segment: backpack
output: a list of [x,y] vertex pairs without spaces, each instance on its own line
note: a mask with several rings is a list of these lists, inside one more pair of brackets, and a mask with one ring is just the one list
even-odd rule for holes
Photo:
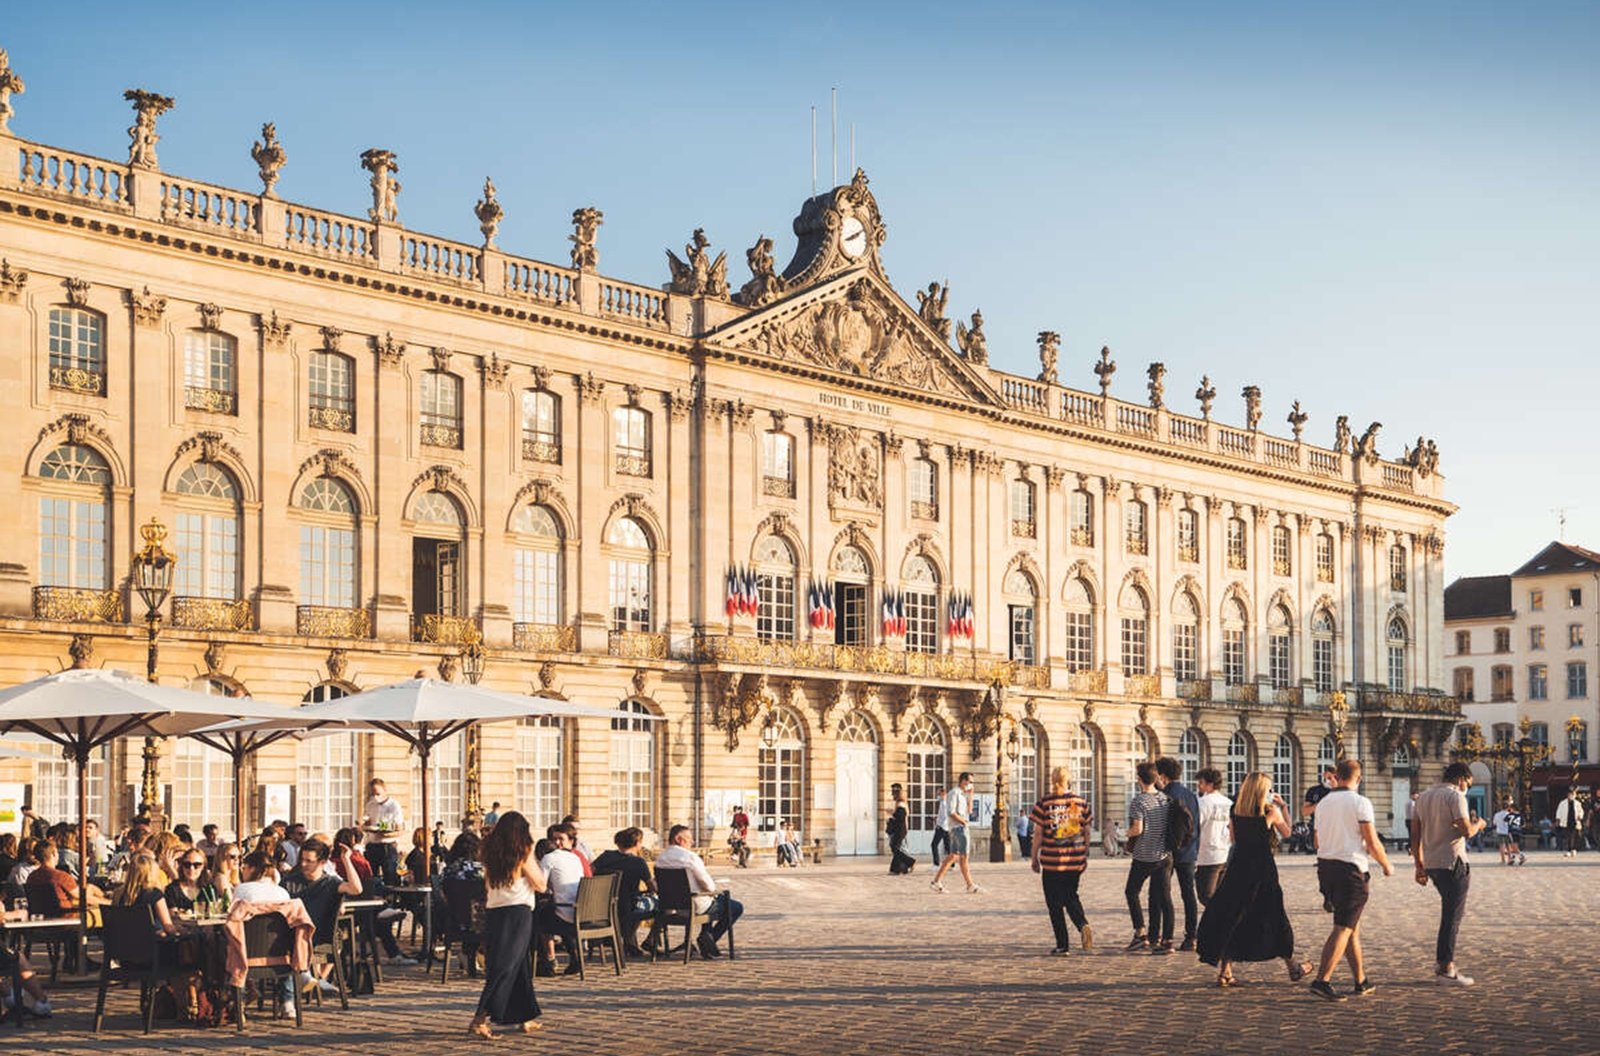
[[1164,838],[1164,848],[1170,853],[1176,853],[1190,841],[1194,832],[1194,818],[1187,806],[1176,797],[1169,797]]

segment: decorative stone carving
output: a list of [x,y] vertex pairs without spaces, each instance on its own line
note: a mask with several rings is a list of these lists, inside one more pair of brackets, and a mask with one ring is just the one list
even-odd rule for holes
[[1350,452],[1352,434],[1347,415],[1338,415],[1336,422],[1336,432],[1334,446],[1334,451],[1342,456]]
[[1438,471],[1438,449],[1434,440],[1425,440],[1419,434],[1415,448],[1407,446],[1404,450],[1402,462],[1416,469],[1418,475],[1425,478]]
[[286,162],[287,154],[277,139],[275,125],[272,121],[262,125],[262,139],[253,143],[251,157],[258,167],[258,172],[263,184],[263,196],[269,198],[277,197],[274,188],[279,176],[279,172]]
[[1038,350],[1041,367],[1037,380],[1052,385],[1058,384],[1058,360],[1060,337],[1058,333],[1053,331],[1040,331],[1037,335]]
[[1241,394],[1246,404],[1246,426],[1249,431],[1256,432],[1262,415],[1261,400],[1261,392],[1258,386],[1252,385],[1242,388]]
[[263,344],[268,347],[282,348],[286,343],[291,333],[292,324],[287,321],[281,321],[274,309],[269,316],[261,317],[260,327]]
[[378,223],[392,223],[397,221],[398,210],[397,197],[401,190],[401,183],[392,176],[399,171],[395,152],[379,148],[369,148],[360,155],[360,165],[373,174],[370,183],[373,203],[369,210],[369,218]]
[[736,299],[740,304],[753,307],[761,306],[777,298],[784,289],[783,280],[777,275],[772,255],[773,239],[762,235],[747,252],[747,263],[753,276],[741,289]]
[[1170,507],[1175,494],[1174,490],[1164,484],[1157,486],[1155,494],[1157,502],[1160,507],[1165,508]]
[[[93,636],[88,634],[74,634],[71,639],[68,650],[73,662],[73,668],[79,669],[88,667],[92,661],[95,650]],[[3,57],[3,51],[0,51],[0,57]]]
[[779,431],[783,431],[785,427],[787,412],[780,408],[774,408],[769,411],[772,421],[774,430]]
[[949,342],[951,321],[944,315],[949,293],[948,279],[943,286],[937,282],[930,282],[926,292],[918,291],[916,295],[919,303],[918,314],[939,336],[944,341]]
[[1103,493],[1105,497],[1110,498],[1119,497],[1123,483],[1113,475],[1107,475],[1103,477]]
[[734,428],[742,430],[750,427],[753,421],[755,407],[747,405],[740,399],[729,404],[728,408]]
[[1253,518],[1258,526],[1266,524],[1270,516],[1270,511],[1264,506],[1258,504],[1253,507]]
[[322,343],[322,347],[326,350],[335,352],[340,351],[343,334],[341,329],[332,325],[319,327],[319,333]]
[[1044,468],[1048,490],[1058,490],[1062,487],[1066,472],[1063,467],[1056,465],[1051,465]]
[[517,493],[513,502],[513,508],[518,508],[525,503],[530,503],[536,505],[548,505],[557,499],[553,484],[548,479],[538,478],[523,485]]
[[828,275],[866,264],[876,275],[883,276],[878,250],[885,238],[885,228],[875,200],[868,188],[869,181],[863,170],[857,169],[850,183],[808,199],[792,227],[798,239],[795,255],[782,274],[788,289],[809,288]]
[[664,395],[671,420],[676,421],[681,421],[687,418],[694,406],[694,397],[679,390],[675,390]]
[[537,673],[537,678],[542,692],[549,693],[553,690],[557,672],[556,663],[547,660],[540,664]]
[[881,470],[881,456],[876,434],[865,434],[855,426],[832,426],[826,438],[829,446],[828,484],[830,505],[880,510],[882,505]]
[[592,371],[586,374],[578,376],[577,381],[581,399],[586,403],[598,403],[602,399],[606,382],[596,377]]
[[571,252],[571,266],[580,272],[594,270],[598,264],[597,241],[597,228],[603,224],[603,213],[595,207],[582,207],[573,211],[572,218],[574,232],[567,237],[573,244]]
[[1377,436],[1382,427],[1381,422],[1372,422],[1361,436],[1356,440],[1353,451],[1354,456],[1365,460],[1368,465],[1376,465],[1379,459],[1377,448]]
[[467,484],[451,467],[441,464],[436,464],[426,469],[414,479],[411,486],[413,490],[425,484],[433,490],[446,493],[453,493],[464,496],[470,493]]
[[128,129],[130,139],[129,166],[151,170],[159,169],[156,147],[160,137],[157,131],[157,121],[160,116],[171,109],[175,104],[172,98],[139,89],[130,89],[124,92],[124,98],[132,103],[136,114],[135,124]]
[[683,260],[670,250],[666,250],[672,278],[669,286],[670,292],[694,296],[728,298],[726,252],[719,253],[713,261],[708,251],[709,241],[703,228],[696,228],[685,248],[688,261]]
[[440,680],[448,682],[454,681],[458,668],[458,657],[452,653],[448,653],[441,657],[437,665],[437,670]]
[[63,433],[68,444],[80,445],[92,438],[109,447],[112,441],[110,435],[91,421],[87,415],[79,412],[68,412],[47,424],[39,431],[38,438],[41,442],[53,434]]
[[430,356],[434,371],[442,373],[448,372],[450,367],[451,349],[441,346],[437,346],[430,350]]
[[1195,396],[1200,405],[1203,419],[1207,421],[1211,419],[1212,408],[1217,392],[1208,375],[1203,375],[1199,387],[1196,391]]
[[176,457],[180,458],[192,451],[198,451],[197,461],[208,463],[216,463],[227,461],[242,463],[243,459],[237,450],[225,442],[220,432],[206,430],[197,433],[179,445],[175,453]]
[[886,454],[891,457],[899,457],[903,449],[903,439],[892,430],[884,436],[884,449]]
[[843,680],[833,680],[827,686],[824,692],[816,696],[817,723],[819,732],[826,732],[830,715],[836,712],[843,713],[848,711],[849,683]]
[[382,339],[373,338],[373,345],[382,366],[387,367],[398,367],[403,360],[407,346],[403,341],[397,340],[391,333],[386,332]]
[[8,122],[14,111],[10,101],[12,94],[24,94],[25,84],[19,75],[10,67],[8,54],[5,49],[0,48],[0,134],[9,133]]
[[958,321],[955,326],[957,345],[969,361],[976,365],[985,365],[988,360],[987,342],[983,330],[983,318],[981,310],[975,310],[971,317],[972,326],[970,330]]
[[1300,401],[1295,400],[1286,420],[1291,426],[1296,443],[1302,442],[1304,427],[1310,416],[1302,410]]
[[1117,368],[1115,361],[1111,359],[1111,354],[1108,346],[1102,346],[1099,362],[1095,364],[1093,369],[1098,378],[1102,397],[1108,396],[1111,382]]
[[325,666],[329,679],[339,681],[344,679],[348,665],[347,651],[342,648],[334,647],[331,648],[325,661]]
[[87,307],[88,296],[91,286],[88,280],[76,278],[65,278],[64,283],[67,303],[72,307]]
[[1163,362],[1152,362],[1147,369],[1149,400],[1151,407],[1158,410],[1164,408],[1164,377],[1167,370]]
[[483,197],[474,205],[474,214],[479,222],[481,232],[484,238],[484,248],[495,248],[495,237],[500,223],[506,213],[498,201],[492,178],[486,177],[483,190]]
[[647,697],[648,673],[645,668],[636,668],[629,679],[633,697]]
[[211,675],[218,675],[222,673],[222,667],[225,657],[225,644],[214,640],[209,642],[204,652],[203,657],[207,673]]
[[299,468],[299,476],[305,476],[313,473],[317,476],[342,477],[354,481],[360,479],[360,473],[354,462],[341,450],[334,448],[325,448],[316,452],[303,461]]
[[197,310],[200,317],[200,329],[204,331],[218,331],[222,309],[214,303],[204,303],[197,306]]
[[152,294],[149,286],[145,285],[142,292],[129,291],[129,302],[132,307],[135,325],[147,329],[160,329],[167,304],[167,297]]
[[492,353],[487,360],[482,360],[480,366],[486,386],[492,389],[503,390],[511,364],[499,360],[497,353]]
[[643,390],[641,386],[635,383],[625,383],[623,387],[627,406],[638,406],[640,397]]
[[973,466],[991,477],[999,477],[1003,475],[1005,467],[1003,459],[986,450],[977,450],[973,456]]
[[0,259],[0,303],[17,303],[23,290],[29,280],[29,273],[24,270],[12,268],[9,264],[8,260]]

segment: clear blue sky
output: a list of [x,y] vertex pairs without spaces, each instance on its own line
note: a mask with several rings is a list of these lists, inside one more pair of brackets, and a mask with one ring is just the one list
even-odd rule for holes
[[846,176],[849,122],[889,226],[885,262],[902,293],[948,277],[959,317],[981,306],[997,365],[1032,373],[1037,330],[1061,331],[1063,380],[1092,388],[1091,360],[1108,343],[1121,365],[1116,391],[1139,398],[1146,362],[1167,363],[1169,400],[1182,409],[1202,372],[1215,379],[1220,417],[1242,419],[1241,386],[1259,383],[1274,432],[1297,397],[1312,415],[1307,435],[1327,444],[1336,414],[1386,423],[1380,448],[1389,457],[1420,433],[1437,438],[1457,515],[1449,524],[1448,575],[1509,571],[1556,534],[1555,506],[1572,506],[1567,538],[1600,548],[1600,497],[1590,436],[1600,368],[1600,4],[1178,4],[1164,5],[816,3],[602,3],[11,5],[0,38],[28,85],[11,126],[20,135],[115,158],[126,150],[124,87],[150,87],[179,100],[162,122],[161,160],[166,170],[245,188],[258,185],[247,151],[263,120],[275,120],[290,158],[278,190],[289,199],[360,214],[368,192],[358,152],[384,145],[400,155],[401,219],[414,229],[476,241],[471,206],[489,173],[508,212],[499,241],[510,251],[564,263],[572,208],[602,207],[601,270],[650,285],[668,278],[662,252],[702,225],[744,281],[743,249],[765,232],[788,260],[792,218],[809,189],[809,106],[820,107],[822,184],[828,183],[827,91],[841,90],[841,177]]

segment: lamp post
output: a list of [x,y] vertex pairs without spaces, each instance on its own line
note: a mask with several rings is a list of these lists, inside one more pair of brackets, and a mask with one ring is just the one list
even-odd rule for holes
[[[158,640],[162,619],[160,610],[171,591],[177,558],[162,547],[168,529],[154,516],[139,531],[144,544],[131,560],[131,578],[134,589],[146,606],[147,642],[147,681],[157,682]],[[160,830],[162,808],[158,777],[159,748],[156,738],[147,736],[143,743],[140,812],[149,818],[153,827]]]
[[[481,728],[475,722],[465,730],[466,768],[465,811],[467,822],[475,828],[482,818],[481,801]],[[485,664],[485,651],[482,644],[482,636],[475,624],[468,624],[459,656],[463,676],[469,685],[477,686],[483,676]]]
[[[989,861],[1002,864],[1012,859],[1008,828],[1009,817],[1007,758],[1015,762],[1020,751],[1020,738],[1014,745],[1008,746],[1005,734],[1007,719],[1004,709],[1006,674],[996,673],[988,688],[982,714],[986,722],[992,722],[996,741],[995,778],[995,801],[991,824]],[[1017,738],[1013,721],[1010,737]]]
[[1346,694],[1342,691],[1336,691],[1328,695],[1328,707],[1335,745],[1335,759],[1343,759],[1346,755],[1344,740],[1344,732],[1348,721],[1349,706]]

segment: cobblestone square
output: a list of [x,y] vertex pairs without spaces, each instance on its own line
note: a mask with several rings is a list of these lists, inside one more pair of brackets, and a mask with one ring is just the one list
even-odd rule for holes
[[[1600,854],[1569,860],[1542,853],[1515,870],[1479,853],[1459,961],[1478,981],[1473,989],[1445,988],[1430,979],[1437,896],[1414,885],[1406,858],[1388,881],[1377,876],[1363,929],[1374,996],[1329,1006],[1286,981],[1281,964],[1239,966],[1240,989],[1217,991],[1210,970],[1188,955],[1157,957],[1121,953],[1130,931],[1122,896],[1127,860],[1092,859],[1082,887],[1097,949],[1056,960],[1036,879],[1023,863],[974,865],[981,894],[930,892],[926,859],[910,878],[889,877],[884,859],[839,860],[795,870],[714,868],[746,906],[734,962],[633,964],[620,980],[608,969],[577,979],[539,980],[545,1029],[537,1038],[502,1038],[489,1049],[571,1053],[707,1054],[1143,1052],[1246,1053],[1600,1053],[1594,926],[1600,906]],[[442,1054],[483,1050],[463,1032],[478,993],[475,981],[425,981],[419,968],[392,971],[377,996],[354,999],[350,1012],[308,1009],[296,1051],[367,1056],[392,1050]],[[89,1033],[93,989],[61,988],[53,1021],[30,1021],[23,1034],[0,1033],[0,1047],[44,1044],[44,1052],[125,1054],[234,1051],[242,1044],[231,1028],[200,1032],[166,1024],[147,1040],[139,1033],[131,994],[113,994],[106,1034]],[[1279,858],[1299,955],[1313,960],[1326,933],[1310,857]],[[262,1021],[245,1036],[252,1047],[289,1042],[293,1027]]]

